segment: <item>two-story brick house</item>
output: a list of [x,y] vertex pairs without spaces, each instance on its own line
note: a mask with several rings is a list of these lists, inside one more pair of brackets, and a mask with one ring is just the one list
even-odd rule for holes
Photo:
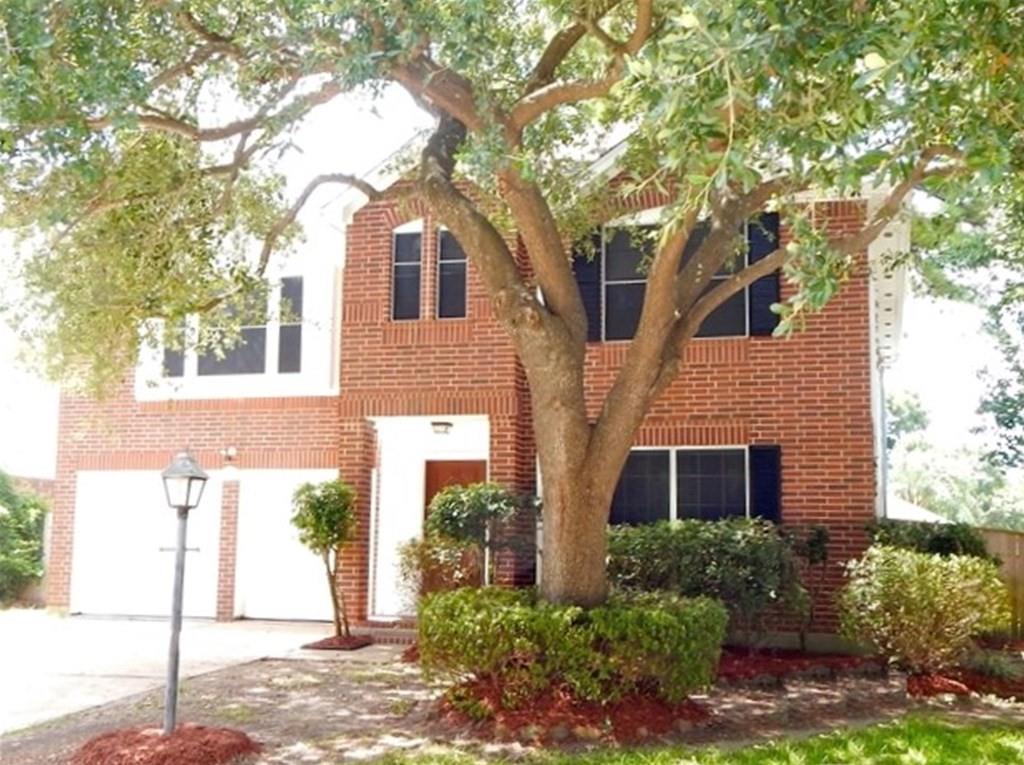
[[[410,611],[398,577],[398,546],[421,533],[426,502],[446,482],[490,479],[532,492],[538,480],[525,377],[509,341],[492,315],[489,299],[454,238],[418,204],[348,200],[343,237],[322,237],[283,264],[270,298],[267,323],[244,329],[245,344],[222,359],[155,351],[141,360],[134,380],[103,404],[65,396],[62,407],[48,600],[52,606],[85,613],[164,614],[169,595],[172,513],[164,506],[159,474],[173,452],[187,444],[212,476],[201,506],[193,514],[185,612],[195,617],[329,619],[329,605],[318,561],[298,544],[289,523],[291,494],[299,483],[341,475],[360,492],[360,534],[345,563],[345,585],[359,620],[395,619]],[[881,373],[898,337],[902,276],[878,267],[885,252],[907,247],[907,227],[896,222],[869,248],[839,295],[792,338],[773,338],[771,304],[788,293],[776,274],[718,308],[686,352],[684,371],[653,407],[641,428],[612,505],[612,522],[639,522],[661,518],[763,515],[794,525],[821,523],[830,527],[834,561],[858,554],[866,543],[863,526],[882,511]],[[593,260],[578,260],[575,269],[590,321],[587,366],[587,405],[595,413],[625,353],[644,293],[635,238],[609,227]],[[833,200],[822,196],[807,201],[833,234],[858,229],[875,199]],[[766,252],[765,237],[788,240],[787,222],[769,214],[748,228],[751,260]],[[532,582],[537,568],[534,555],[503,556],[498,575],[506,582]],[[637,200],[629,225],[640,225],[661,202],[652,195]],[[833,588],[841,578],[838,566],[829,576]]]

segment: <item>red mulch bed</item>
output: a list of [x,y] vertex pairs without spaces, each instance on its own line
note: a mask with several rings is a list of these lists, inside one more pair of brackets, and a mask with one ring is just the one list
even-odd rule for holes
[[224,765],[241,757],[258,753],[263,748],[241,731],[187,724],[177,727],[170,736],[163,736],[158,728],[133,728],[108,732],[91,739],[76,751],[70,760],[70,765]]
[[407,663],[418,663],[420,658],[418,643],[413,643],[404,649],[400,657],[400,661]]
[[[552,743],[574,738],[586,740],[608,740],[618,742],[637,742],[649,737],[687,729],[705,724],[711,716],[706,707],[691,700],[670,704],[648,695],[633,694],[607,705],[581,700],[564,688],[551,689],[511,710],[501,709],[498,689],[489,683],[477,682],[462,687],[494,713],[489,720],[477,724],[479,734],[498,740],[510,740],[528,738],[540,743]],[[475,722],[445,699],[442,703],[442,715],[445,720],[456,725],[465,725]]]
[[820,668],[826,676],[837,673],[846,672],[868,666],[881,668],[885,664],[877,657],[834,654],[820,654],[783,649],[764,649],[753,654],[749,649],[728,647],[723,649],[718,671],[718,678],[732,682],[743,681],[766,676],[780,679]]
[[974,692],[986,695],[995,695],[1005,699],[1016,699],[1024,702],[1024,678],[1010,679],[1004,679],[984,675],[963,669],[950,673],[951,676]]
[[968,695],[972,690],[963,683],[948,677],[934,674],[920,674],[918,675],[910,675],[907,679],[907,691],[909,695],[919,697],[929,697],[948,694],[960,696]]
[[333,636],[310,643],[302,646],[303,649],[322,650],[341,650],[345,651],[356,650],[373,644],[373,638],[366,635],[353,635],[348,637],[343,637]]

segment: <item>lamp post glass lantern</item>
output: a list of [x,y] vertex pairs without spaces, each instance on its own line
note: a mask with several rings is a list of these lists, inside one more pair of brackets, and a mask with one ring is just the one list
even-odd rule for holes
[[177,542],[175,552],[175,565],[171,615],[171,632],[168,662],[163,731],[164,736],[172,733],[176,726],[176,714],[179,672],[179,642],[182,619],[184,573],[188,512],[199,505],[208,476],[190,454],[186,451],[178,454],[163,472],[162,477],[168,505],[177,511]]

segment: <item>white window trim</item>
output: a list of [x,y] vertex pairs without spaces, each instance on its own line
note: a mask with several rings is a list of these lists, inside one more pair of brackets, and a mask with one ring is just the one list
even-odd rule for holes
[[[263,373],[198,375],[198,354],[193,346],[184,351],[183,376],[169,377],[164,374],[164,343],[156,343],[142,347],[135,377],[135,399],[141,401],[259,398],[265,397],[334,396],[338,395],[338,374],[332,369],[339,359],[334,347],[340,334],[337,330],[336,266],[330,265],[330,275],[299,270],[282,275],[303,278],[303,302],[301,363],[299,372],[278,372],[281,287],[279,278],[268,294],[266,353]],[[199,316],[189,315],[185,321],[187,339],[195,339],[199,329]],[[154,336],[162,336],[162,323],[153,321]],[[325,285],[322,296],[316,289],[319,284]]]
[[440,316],[441,302],[441,243],[442,233],[450,233],[446,227],[440,226],[437,230],[435,249],[435,264],[434,319],[441,321],[456,321],[468,319],[469,314],[468,273],[468,256],[463,249],[463,256],[462,260],[449,260],[443,262],[450,263],[463,263],[465,267],[464,276],[466,287],[465,313],[461,316],[454,316],[444,317]]
[[670,521],[685,520],[677,518],[678,504],[677,463],[676,454],[683,451],[742,451],[744,456],[745,506],[745,518],[751,518],[750,446],[746,444],[702,446],[694,445],[681,445],[637,446],[631,447],[630,451],[669,451],[669,504],[666,519]]
[[[653,208],[629,216],[625,216],[601,226],[601,278],[600,282],[601,330],[601,342],[614,343],[631,342],[633,338],[611,339],[607,338],[607,321],[608,315],[606,295],[608,279],[606,243],[608,239],[606,233],[608,229],[649,226],[656,225],[663,208]],[[746,285],[742,291],[744,298],[744,330],[743,334],[704,337],[696,335],[691,339],[699,341],[717,341],[750,337],[750,285]],[[611,285],[645,283],[647,278],[611,281]],[[743,225],[743,235],[749,243],[749,222],[745,221]],[[722,277],[712,276],[712,281],[722,281],[731,275],[726,275]]]

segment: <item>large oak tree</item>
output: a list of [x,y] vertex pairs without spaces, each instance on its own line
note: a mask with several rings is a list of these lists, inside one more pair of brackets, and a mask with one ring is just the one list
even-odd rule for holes
[[[0,12],[0,138],[5,216],[38,245],[26,266],[29,309],[39,313],[53,371],[105,387],[131,367],[157,316],[171,325],[259,287],[268,259],[289,243],[300,208],[320,186],[348,183],[373,200],[393,194],[342,168],[327,168],[292,199],[284,199],[274,160],[317,107],[347,94],[401,86],[437,123],[401,188],[420,197],[458,238],[481,278],[527,372],[543,483],[545,598],[591,605],[605,597],[605,531],[612,494],[636,432],[652,402],[678,374],[683,351],[710,312],[753,281],[780,268],[796,287],[781,311],[780,333],[792,329],[840,288],[854,261],[921,187],[954,209],[960,201],[983,199],[1020,171],[1024,107],[1024,9],[1011,0],[578,0],[6,0]],[[571,269],[571,246],[595,223],[615,215],[608,184],[587,174],[594,154],[612,136],[622,136],[619,191],[655,188],[668,198],[651,244],[645,300],[635,336],[595,421],[588,420],[583,393],[587,318]],[[859,195],[865,187],[886,189],[861,231],[829,239],[799,203],[803,192]],[[745,246],[737,235],[744,221],[767,208],[782,208],[794,237],[787,246],[711,285],[712,276]],[[709,227],[699,249],[684,261],[684,246],[698,222]],[[234,116],[217,121],[210,103],[232,103]],[[526,247],[528,263],[516,259],[513,231]]]

